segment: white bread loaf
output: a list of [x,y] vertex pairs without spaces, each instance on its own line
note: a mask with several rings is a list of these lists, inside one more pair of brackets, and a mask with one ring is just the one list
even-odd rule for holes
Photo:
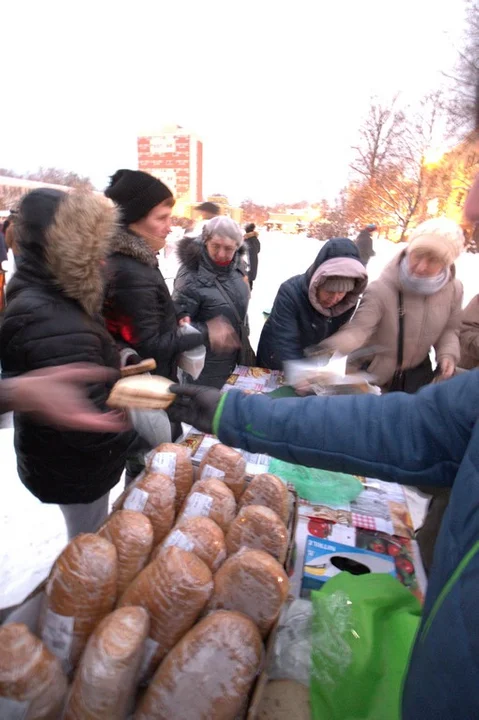
[[62,720],[125,720],[132,710],[145,643],[149,629],[149,616],[147,611],[140,607],[125,607],[116,610],[103,619],[91,636],[76,672],[64,715]]
[[289,495],[287,485],[281,481],[282,480],[275,475],[268,473],[255,476],[249,484],[240,499],[239,506],[241,508],[248,505],[262,505],[274,510],[286,525],[288,524],[289,514]]
[[200,464],[199,471],[199,476],[200,480],[206,479],[214,477],[223,481],[232,491],[236,500],[239,500],[244,490],[245,481],[246,461],[239,452],[231,448],[220,443],[217,443],[208,450]]
[[174,482],[176,489],[175,511],[179,512],[187,495],[190,491],[193,483],[193,465],[191,459],[191,454],[189,448],[173,443],[163,443],[153,450],[146,469],[151,472],[158,472],[170,476]]
[[135,715],[136,720],[234,720],[243,708],[254,680],[260,668],[263,647],[260,636],[254,624],[240,613],[219,611],[203,619],[185,635],[171,651],[158,669]]
[[112,515],[104,526],[100,529],[99,534],[113,544],[117,550],[118,562],[117,595],[119,598],[134,578],[147,564],[153,545],[154,535],[151,523],[147,516],[139,512],[128,510],[120,510]]
[[244,547],[266,551],[282,564],[285,562],[288,545],[288,530],[278,515],[272,510],[264,506],[250,505],[242,508],[230,526],[226,538],[226,543],[228,555],[234,554]]
[[80,534],[70,542],[54,564],[46,585],[46,599],[40,623],[42,639],[50,650],[63,662],[64,668],[68,671],[76,667],[88,639],[97,625],[114,607],[117,591],[117,555],[115,547],[105,539],[95,534]]
[[309,695],[309,688],[296,681],[284,679],[270,681],[265,687],[256,716],[256,720],[310,720],[311,714]]
[[215,573],[227,557],[224,533],[220,528],[211,518],[198,516],[186,519],[178,523],[160,545],[155,550],[152,560],[156,558],[163,549],[172,545],[194,553]]
[[169,407],[176,397],[169,389],[173,382],[161,376],[139,375],[131,375],[133,376],[124,377],[115,383],[107,400],[107,404],[111,407],[118,408],[159,409],[163,410]]
[[175,500],[176,492],[174,481],[166,475],[158,473],[147,473],[134,483],[123,503],[123,508],[141,512],[148,517],[153,527],[154,539],[155,544],[161,542],[171,529],[173,525],[175,516]]
[[225,533],[236,514],[236,502],[232,491],[220,480],[212,479],[198,481],[194,484],[183,506],[177,521],[181,522],[191,517],[196,517],[201,516],[211,518]]
[[5,720],[12,718],[24,718],[24,720],[58,720],[61,714],[67,690],[67,679],[58,660],[44,645],[41,641],[30,632],[26,625],[18,623],[12,623],[0,627],[0,719]]
[[288,578],[282,566],[266,552],[259,550],[242,550],[227,559],[214,576],[214,591],[208,606],[208,610],[215,610],[219,609],[232,610],[245,614],[255,622],[262,636],[266,636],[279,615],[282,606],[288,596],[289,588]]
[[142,606],[148,610],[151,622],[149,637],[153,642],[149,644],[151,659],[145,666],[144,677],[148,677],[170,650],[196,621],[209,599],[213,589],[212,575],[207,565],[194,554],[175,547],[169,547],[164,550],[156,560],[152,562],[139,574],[126,591],[119,602],[120,607],[129,606]]

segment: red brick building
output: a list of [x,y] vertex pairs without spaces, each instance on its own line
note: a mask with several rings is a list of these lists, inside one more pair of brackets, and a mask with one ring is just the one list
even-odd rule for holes
[[138,137],[138,168],[159,178],[168,186],[176,197],[190,203],[195,203],[202,200],[203,160],[203,145],[197,136],[176,125],[164,127],[159,133],[144,134]]

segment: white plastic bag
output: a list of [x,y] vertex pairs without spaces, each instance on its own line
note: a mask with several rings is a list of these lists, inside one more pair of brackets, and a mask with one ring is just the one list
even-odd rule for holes
[[[181,353],[178,358],[178,365],[183,371],[187,373],[195,380],[198,378],[202,371],[205,363],[206,349],[204,345],[200,345],[192,349]],[[180,334],[202,334],[196,328],[189,324],[184,324],[179,329]]]
[[171,442],[171,425],[168,417],[165,411],[161,410],[149,410],[129,409],[130,419],[136,431],[148,444],[152,448],[157,446],[162,443]]

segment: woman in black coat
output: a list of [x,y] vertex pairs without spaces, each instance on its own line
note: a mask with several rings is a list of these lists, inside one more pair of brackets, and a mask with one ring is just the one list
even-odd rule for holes
[[250,223],[245,226],[245,231],[244,242],[247,248],[249,261],[248,279],[251,291],[253,287],[253,283],[257,276],[258,266],[258,256],[261,249],[261,245],[255,227],[256,227],[254,223]]
[[[179,243],[178,256],[182,264],[175,281],[173,297],[179,322],[190,322],[201,330],[205,323],[221,316],[229,321],[238,335],[246,331],[245,326],[250,291],[242,257],[243,235],[238,225],[229,218],[220,216],[209,221],[203,230],[202,236],[196,239],[184,238]],[[238,348],[224,352],[218,352],[207,343],[205,366],[196,383],[221,388],[237,363],[238,355]]]
[[[10,377],[60,364],[88,362],[119,370],[120,360],[116,345],[106,329],[100,314],[104,290],[102,263],[106,257],[117,216],[116,210],[92,194],[69,194],[55,190],[41,189],[30,193],[23,199],[15,225],[15,238],[20,259],[17,271],[8,287],[8,303],[0,338],[3,376]],[[95,531],[108,515],[108,492],[120,479],[129,450],[136,439],[135,433],[96,433],[60,430],[38,424],[30,414],[16,413],[14,419],[18,473],[23,484],[42,502],[60,504],[66,520],[69,538],[79,533]],[[90,386],[90,400],[101,410],[105,410],[109,388],[104,382]]]
[[282,370],[285,361],[303,358],[305,348],[318,344],[333,334],[350,319],[367,284],[367,272],[359,258],[359,251],[353,242],[346,238],[334,238],[325,243],[312,265],[304,274],[292,277],[280,286],[271,312],[264,326],[259,343],[257,360],[260,367]]

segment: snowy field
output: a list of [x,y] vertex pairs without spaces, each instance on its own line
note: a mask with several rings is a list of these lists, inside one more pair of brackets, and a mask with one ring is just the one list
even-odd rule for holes
[[[3,500],[0,513],[0,610],[18,603],[45,578],[53,561],[66,543],[66,537],[62,514],[56,506],[42,505],[22,487],[16,473],[12,429],[2,429],[0,433],[0,478],[2,485]],[[322,246],[318,241],[304,236],[286,235],[276,232],[265,232],[260,235],[262,249],[259,258],[259,270],[252,296],[249,313],[252,345],[256,347],[263,323],[263,310],[271,309],[279,284],[291,276],[305,271]],[[466,304],[478,291],[479,255],[462,255],[457,264],[458,276],[464,283]],[[370,262],[368,267],[370,279],[376,279],[382,269],[401,248],[385,241],[375,241],[376,256]],[[168,259],[159,261],[170,286],[176,270],[175,256],[171,254]],[[424,503],[412,495],[412,511],[419,525]],[[123,490],[119,484],[111,493],[112,500]]]

